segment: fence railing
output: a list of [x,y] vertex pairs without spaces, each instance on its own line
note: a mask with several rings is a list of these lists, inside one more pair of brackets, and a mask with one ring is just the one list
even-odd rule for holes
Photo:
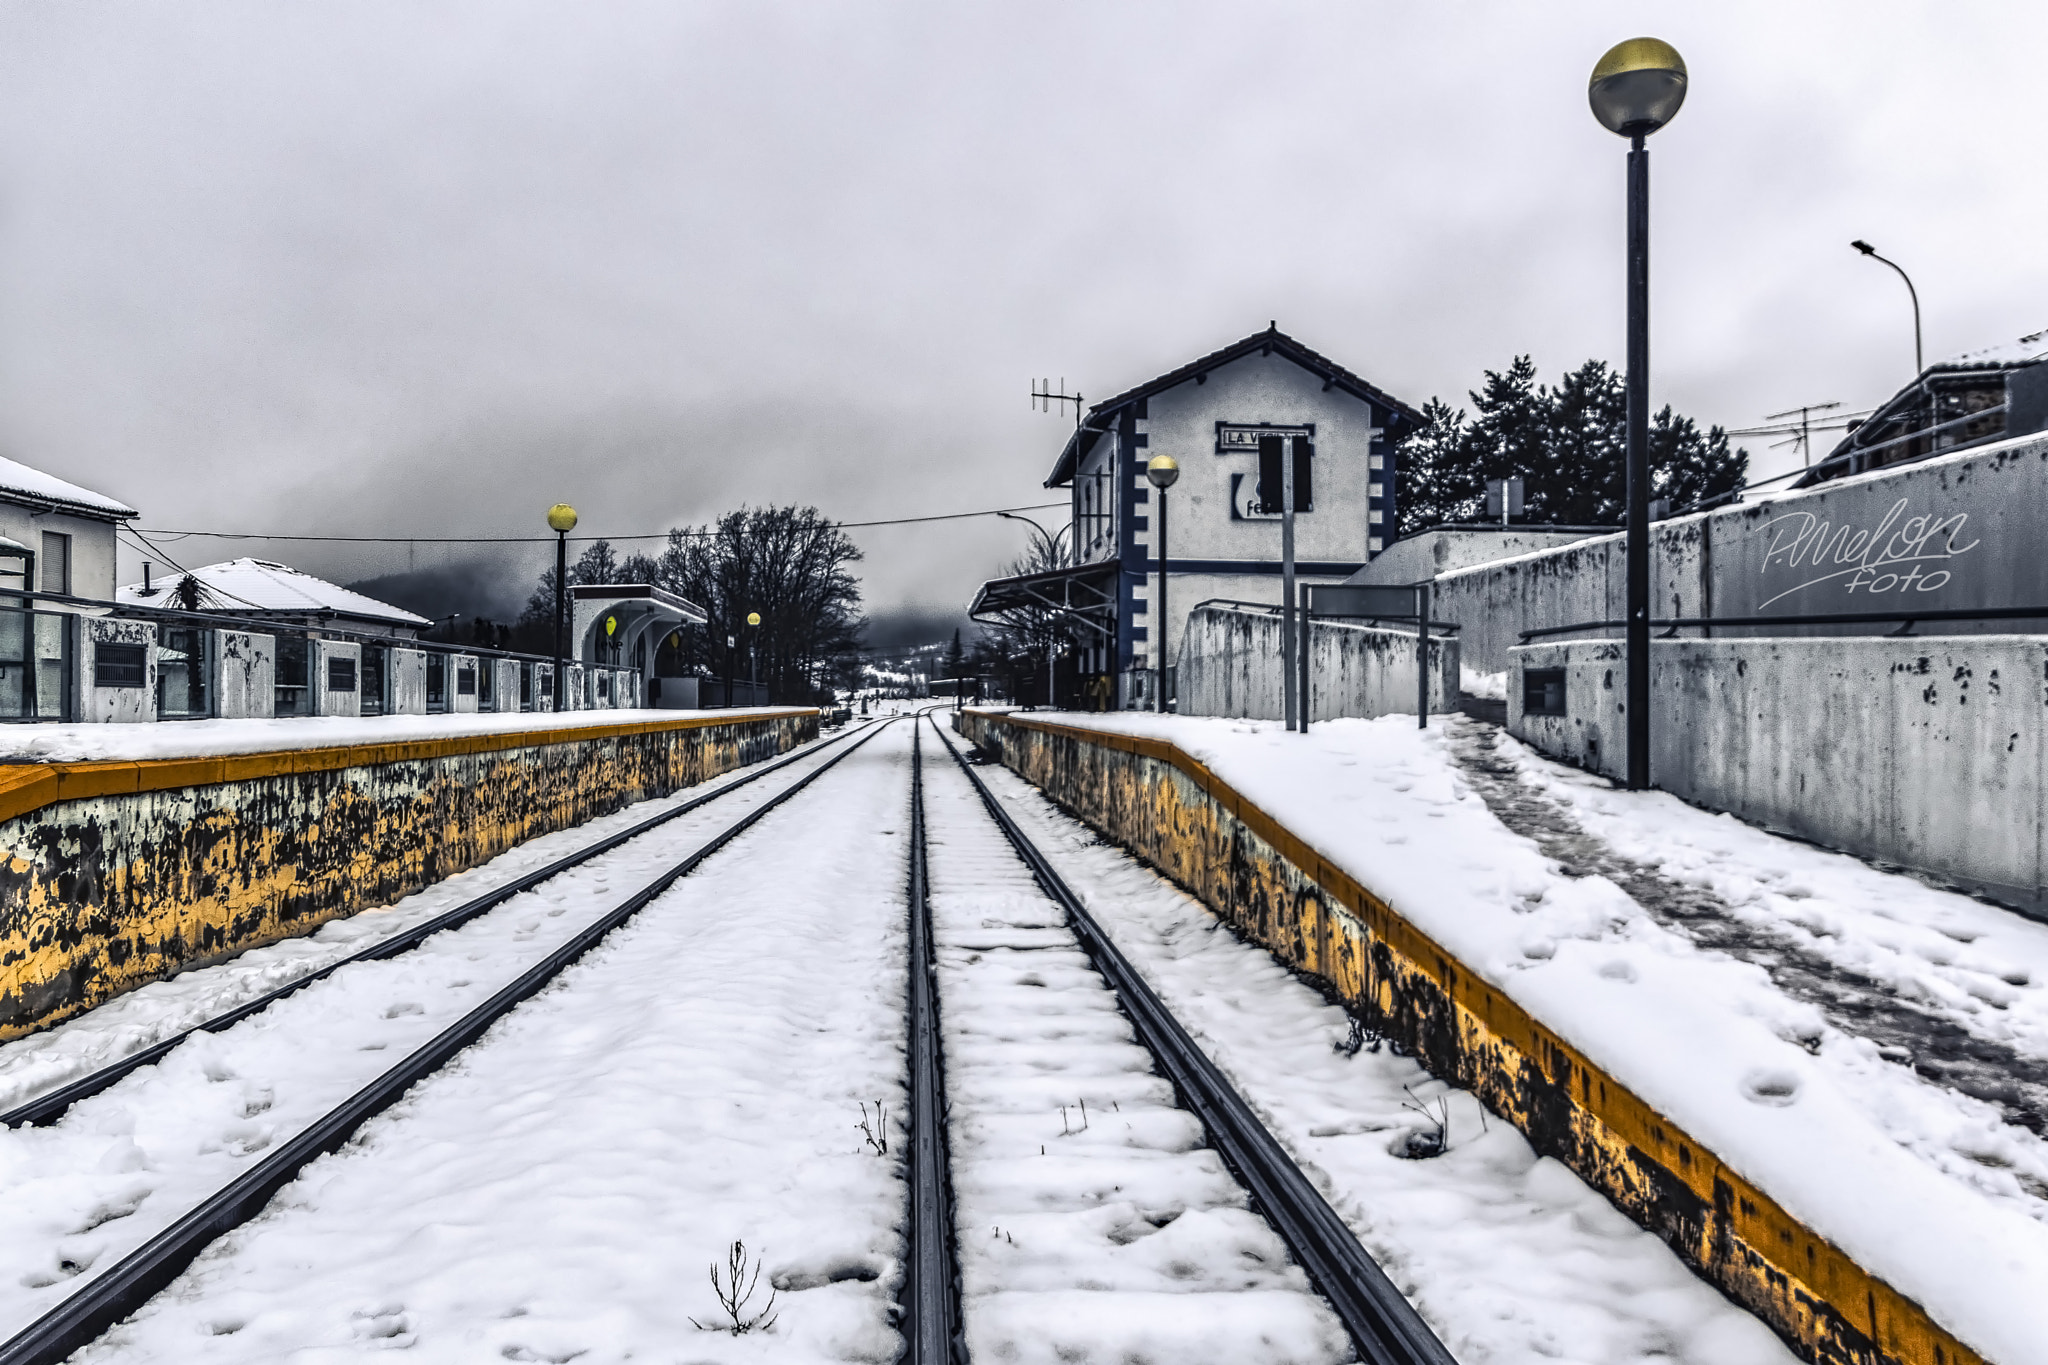
[[[535,711],[555,709],[554,659],[484,646],[403,638],[328,623],[304,624],[224,612],[96,599],[28,590],[0,591],[0,721],[123,721]],[[626,708],[642,705],[640,670],[610,661],[567,660],[565,710]]]

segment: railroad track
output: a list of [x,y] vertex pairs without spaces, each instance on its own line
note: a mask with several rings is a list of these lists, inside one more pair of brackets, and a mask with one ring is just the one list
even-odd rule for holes
[[[259,1161],[0,1346],[0,1365],[55,1365],[111,1328],[172,1282],[211,1242],[252,1218],[311,1161],[342,1146],[366,1121],[396,1104],[416,1082],[442,1068],[513,1009],[539,991],[679,880],[882,732],[890,722],[883,721],[777,794],[750,810],[424,1044]],[[411,951],[436,933],[456,927],[557,876],[590,862],[678,817],[820,750],[813,747],[568,855],[510,884],[89,1075],[3,1116],[8,1124],[51,1124],[73,1105],[165,1056],[198,1033],[222,1031],[351,963],[381,960]]]
[[[976,897],[1043,894],[1046,907],[1026,913],[1034,946],[1058,948],[1077,970],[1098,972],[1114,1004],[1095,1007],[1095,1025],[1121,1011],[1153,1063],[1126,1065],[1130,1086],[1157,1088],[1175,1124],[1195,1122],[1245,1192],[1224,1202],[1250,1203],[1330,1306],[1360,1359],[1378,1365],[1450,1365],[1451,1357],[1263,1125],[1116,948],[950,740],[934,724],[934,736],[973,791],[947,775],[945,827],[957,842],[941,850],[941,870]],[[340,1147],[366,1120],[387,1109],[690,872],[887,728],[886,720],[734,821],[390,1068],[275,1148],[0,1347],[0,1365],[57,1362],[103,1334],[169,1285],[213,1240],[253,1218],[311,1161]],[[967,1314],[984,1310],[963,1296],[957,1208],[949,1168],[948,1089],[940,1019],[947,972],[959,970],[958,944],[942,973],[928,857],[923,725],[911,717],[905,1021],[909,1057],[907,1139],[907,1254],[900,1303],[907,1360],[923,1365],[967,1365]],[[348,964],[396,956],[741,785],[741,781],[605,838],[499,889],[14,1111],[8,1122],[44,1123],[199,1033],[223,1030]],[[983,892],[959,853],[960,821],[977,800],[1001,840],[977,822],[973,835],[988,848],[1014,851],[1030,881],[999,851],[1007,870]],[[747,777],[753,781],[804,756],[792,756]],[[1122,1103],[1139,1117],[1128,1087]]]
[[[1261,1121],[1126,959],[935,722],[934,735],[969,781],[986,812],[1079,942],[1184,1107],[1199,1119],[1211,1143],[1341,1321],[1360,1359],[1375,1365],[1454,1365],[1452,1356]],[[912,762],[910,1051],[912,1059],[911,1264],[902,1305],[910,1317],[907,1360],[917,1365],[964,1365],[957,1249],[951,1240],[946,1141],[941,1132],[945,1088],[932,943],[920,736]]]

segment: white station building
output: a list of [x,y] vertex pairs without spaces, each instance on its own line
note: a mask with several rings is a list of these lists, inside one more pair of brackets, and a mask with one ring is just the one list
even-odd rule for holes
[[[977,617],[1018,608],[1051,608],[1065,613],[1079,646],[1073,666],[1083,678],[1113,675],[1116,706],[1148,705],[1162,665],[1171,667],[1187,611],[1207,599],[1277,604],[1282,596],[1280,485],[1283,458],[1295,462],[1295,563],[1301,584],[1338,583],[1357,572],[1391,543],[1397,504],[1396,443],[1422,421],[1416,410],[1278,330],[1275,325],[1087,408],[1045,483],[1071,492],[1072,565],[1054,571],[985,582],[969,610]],[[1160,570],[1156,541],[1156,493],[1146,477],[1146,462],[1160,453],[1177,459],[1181,476],[1168,495],[1168,621],[1154,619]]]

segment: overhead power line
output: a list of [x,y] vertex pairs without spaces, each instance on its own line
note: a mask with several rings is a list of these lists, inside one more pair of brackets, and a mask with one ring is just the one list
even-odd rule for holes
[[[550,544],[555,541],[552,535],[491,537],[309,535],[211,531],[165,528],[133,529],[138,533],[171,538],[203,537],[220,540],[419,545],[488,544]],[[1005,513],[1068,507],[1066,501],[1004,508],[865,521],[829,523],[839,529],[859,529],[995,516]],[[717,534],[713,529],[639,534],[569,536],[570,541],[591,542],[667,541],[675,533],[688,538],[708,537]]]

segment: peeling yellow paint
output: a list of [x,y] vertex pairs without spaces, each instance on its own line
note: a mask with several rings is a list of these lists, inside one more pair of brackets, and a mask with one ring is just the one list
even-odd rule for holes
[[745,719],[706,717],[166,762],[26,766],[0,773],[0,1040],[45,1027],[135,986],[268,942],[311,931],[327,920],[396,899],[535,837],[770,757],[817,735],[818,712],[795,710]]
[[1566,1163],[1638,1223],[1659,1235],[1702,1275],[1774,1328],[1805,1359],[1830,1365],[1984,1365],[1984,1358],[1932,1321],[1924,1310],[1809,1229],[1587,1058],[1192,757],[1164,741],[969,710],[962,714],[962,731],[1065,807],[1154,866],[1283,962],[1318,980],[1379,1031],[1413,1052],[1432,1071],[1474,1091],[1487,1105],[1527,1134],[1536,1148]]

